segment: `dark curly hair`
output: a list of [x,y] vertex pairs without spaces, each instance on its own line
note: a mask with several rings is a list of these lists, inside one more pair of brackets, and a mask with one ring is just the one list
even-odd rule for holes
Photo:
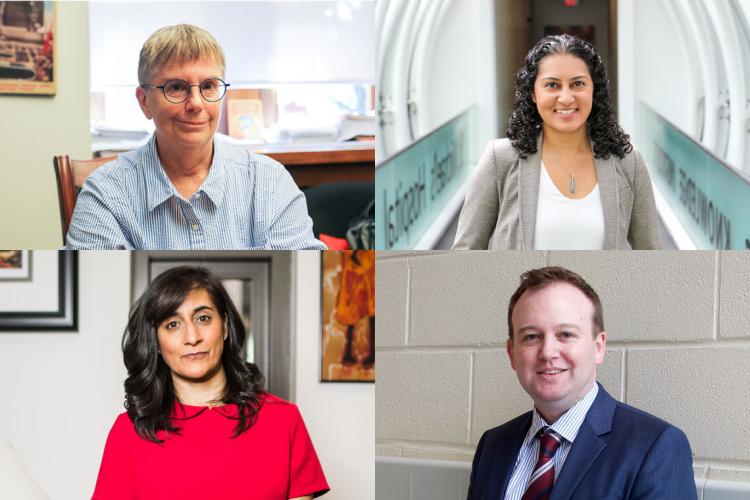
[[132,307],[122,341],[124,361],[128,374],[124,384],[126,396],[125,407],[138,435],[145,440],[162,443],[156,436],[156,432],[162,430],[175,433],[181,431],[173,423],[172,413],[176,399],[170,369],[158,352],[157,325],[174,313],[193,290],[202,289],[207,292],[226,324],[227,337],[225,341],[221,360],[226,376],[226,385],[221,400],[224,404],[236,404],[238,409],[237,425],[233,437],[237,437],[254,424],[261,404],[259,398],[263,393],[263,377],[256,365],[246,362],[243,358],[245,328],[238,312],[220,281],[205,268],[182,266],[168,270],[157,277]]
[[514,107],[509,119],[507,135],[522,158],[537,152],[537,141],[542,128],[542,119],[531,97],[541,60],[550,54],[571,54],[585,62],[589,70],[594,86],[592,109],[587,121],[588,137],[593,143],[594,157],[606,159],[613,155],[622,158],[633,149],[629,137],[619,125],[609,96],[609,82],[604,64],[593,45],[574,36],[564,34],[548,36],[539,40],[526,56],[523,65],[516,73],[516,81]]

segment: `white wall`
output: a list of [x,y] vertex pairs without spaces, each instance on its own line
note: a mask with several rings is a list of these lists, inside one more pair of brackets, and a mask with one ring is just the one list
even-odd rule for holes
[[279,2],[265,0],[252,2],[182,2],[178,9],[173,2],[153,2],[111,1],[90,3],[92,45],[91,49],[92,65],[91,83],[93,87],[112,85],[137,86],[137,69],[139,52],[142,44],[154,31],[166,25],[188,23],[200,26],[214,35],[224,50],[227,60],[227,80],[236,86],[266,82],[375,82],[375,64],[373,58],[362,55],[374,53],[374,1],[355,2],[315,1],[311,0]]
[[620,0],[617,5],[617,42],[618,52],[617,56],[618,72],[618,101],[617,105],[619,124],[627,131],[633,131],[635,123],[635,77],[634,73],[635,63],[635,54],[633,48],[635,41],[635,8],[633,0]]
[[297,370],[296,377],[296,400],[308,428],[331,489],[330,493],[325,496],[326,500],[374,500],[374,441],[375,389],[374,384],[360,383],[320,383],[321,342],[320,317],[320,253],[312,251],[297,252],[296,273],[296,306],[297,310],[296,349]]
[[618,106],[620,122],[626,132],[630,133],[636,147],[642,133],[638,128],[637,115],[638,103],[642,100],[686,133],[699,139],[689,125],[691,117],[697,113],[699,95],[696,90],[704,84],[695,80],[697,75],[692,74],[690,64],[699,62],[699,55],[686,43],[695,41],[684,38],[699,36],[689,32],[689,28],[677,25],[680,21],[668,7],[668,2],[649,0],[620,0],[617,5],[618,27],[618,79],[619,93]]
[[495,70],[495,22],[494,3],[489,0],[476,0],[472,1],[454,0],[449,5],[441,23],[434,27],[437,35],[425,62],[425,81],[430,93],[423,97],[421,105],[429,117],[431,128],[424,132],[429,132],[474,104],[479,104],[479,119],[478,144],[483,147],[486,141],[497,136],[497,84]]
[[60,248],[62,244],[57,188],[52,163],[54,155],[68,154],[75,158],[90,158],[89,105],[88,21],[85,2],[55,2],[57,13],[57,30],[55,34],[57,47],[57,94],[53,96],[0,95],[0,168],[3,172],[0,194],[0,248]]
[[79,332],[49,333],[32,332],[16,333],[0,332],[0,441],[8,440],[12,443],[33,478],[52,500],[80,500],[92,496],[106,436],[117,414],[123,411],[123,382],[126,374],[120,349],[120,339],[128,316],[130,281],[130,255],[125,252],[79,252]]

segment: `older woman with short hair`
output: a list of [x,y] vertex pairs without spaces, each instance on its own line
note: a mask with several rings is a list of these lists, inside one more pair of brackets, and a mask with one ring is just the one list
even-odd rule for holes
[[117,418],[108,436],[96,485],[93,500],[233,499],[310,500],[327,492],[329,488],[304,423],[296,406],[266,392],[262,386],[263,377],[255,365],[244,360],[245,329],[239,314],[218,278],[203,268],[184,266],[169,270],[157,277],[132,308],[122,342],[123,355],[128,374],[125,384],[126,411]]
[[283,166],[272,159],[230,146],[214,137],[221,115],[221,102],[229,85],[224,82],[225,62],[223,50],[209,32],[194,26],[182,24],[161,28],[150,36],[141,50],[138,70],[139,82],[136,97],[144,115],[154,121],[156,131],[146,145],[134,151],[119,155],[117,160],[99,168],[89,176],[79,196],[68,233],[66,247],[72,249],[266,249],[272,250],[325,249],[325,245],[314,238],[304,196]]

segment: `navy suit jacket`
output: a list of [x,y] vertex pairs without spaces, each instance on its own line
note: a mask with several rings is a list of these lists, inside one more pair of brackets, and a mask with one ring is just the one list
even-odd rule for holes
[[[600,385],[598,394],[583,422],[551,492],[550,500],[596,500],[611,499],[696,500],[697,496],[692,467],[692,453],[686,436],[681,430],[649,414],[615,400]],[[503,500],[521,446],[532,421],[532,411],[484,433],[480,441],[474,458],[468,495],[468,500]]]

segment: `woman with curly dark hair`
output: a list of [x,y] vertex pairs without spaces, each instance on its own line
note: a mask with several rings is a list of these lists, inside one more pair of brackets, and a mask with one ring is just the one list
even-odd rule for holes
[[657,215],[651,183],[645,163],[617,122],[610,98],[606,70],[601,59],[591,44],[570,35],[557,35],[544,37],[532,48],[516,75],[515,101],[505,139],[492,140],[488,145],[471,180],[459,221],[453,249],[625,249],[659,249],[660,245]]
[[262,388],[263,378],[257,367],[243,359],[245,332],[240,316],[220,281],[206,269],[182,266],[167,271],[156,278],[132,308],[122,342],[124,360],[128,373],[125,383],[126,411],[117,418],[107,439],[93,500],[132,499],[142,500],[227,498],[280,500],[313,498],[324,494],[329,488],[297,407],[266,392]]

